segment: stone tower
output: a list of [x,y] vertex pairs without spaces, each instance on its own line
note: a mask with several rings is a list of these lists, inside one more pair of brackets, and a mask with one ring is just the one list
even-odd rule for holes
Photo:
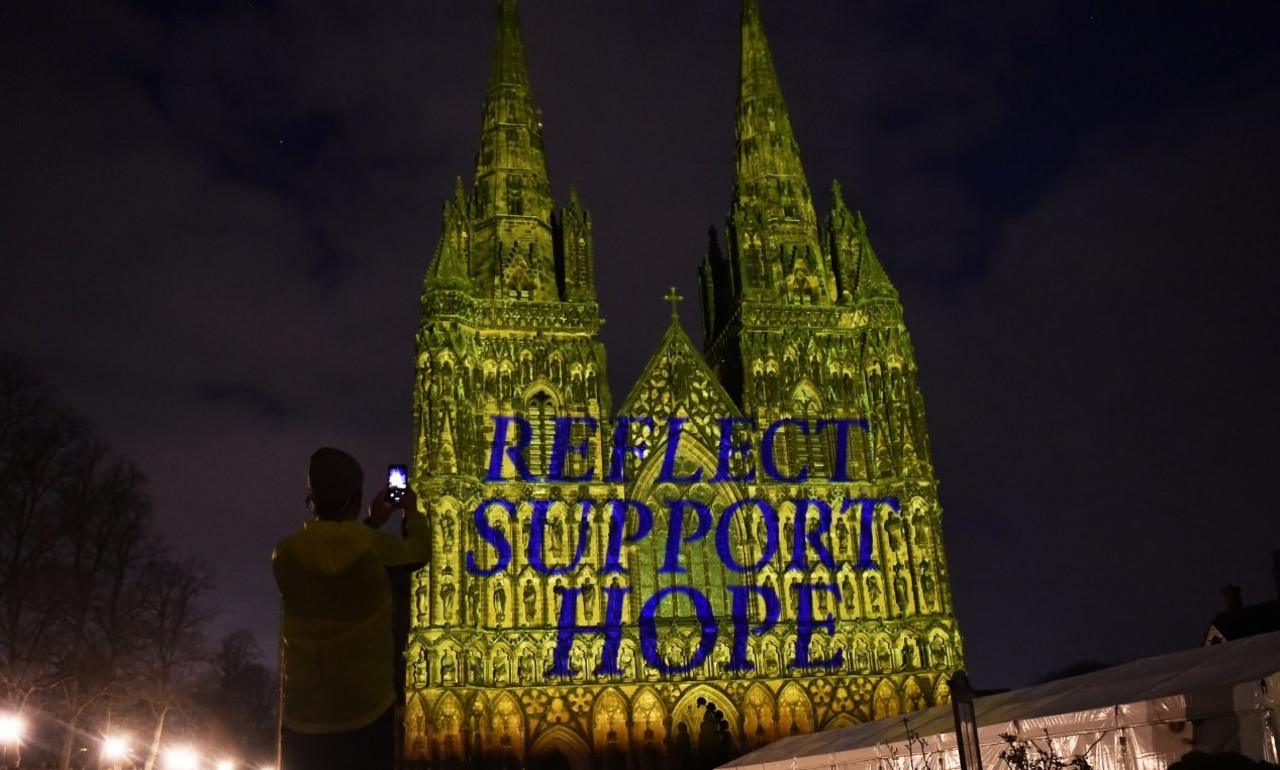
[[[782,476],[796,477],[794,484],[761,484],[765,498],[828,498],[833,505],[845,498],[884,501],[847,518],[836,517],[827,530],[838,569],[790,570],[779,554],[777,581],[788,586],[805,581],[834,583],[841,589],[838,602],[826,596],[845,650],[847,679],[824,678],[818,692],[833,684],[844,705],[828,709],[825,719],[880,717],[948,698],[946,678],[938,673],[963,667],[961,639],[955,623],[941,532],[941,519],[916,364],[898,297],[871,245],[862,216],[847,209],[838,183],[833,183],[830,216],[820,227],[756,0],[743,0],[734,182],[723,254],[714,230],[700,272],[705,357],[744,414],[761,428],[785,419],[805,422],[784,427],[775,459]],[[846,420],[846,431],[830,424],[816,431],[821,421]],[[821,527],[811,511],[808,527]]]
[[[430,565],[415,576],[411,634],[406,656],[405,757],[445,763],[495,754],[519,764],[532,740],[531,703],[546,704],[551,696],[541,683],[547,642],[554,643],[555,583],[532,575],[525,563],[511,573],[485,579],[468,574],[464,554],[478,547],[471,524],[477,501],[496,494],[522,502],[517,522],[493,521],[511,537],[519,561],[528,532],[530,500],[554,499],[553,521],[563,528],[566,504],[592,492],[584,485],[502,485],[499,492],[484,483],[494,415],[524,415],[536,428],[528,459],[531,471],[542,476],[547,470],[550,428],[558,414],[608,418],[611,411],[594,285],[591,218],[573,194],[566,206],[555,212],[542,142],[542,124],[530,88],[515,0],[498,3],[498,21],[474,181],[469,191],[460,179],[444,208],[442,234],[423,285],[421,324],[417,339],[413,484],[421,499],[430,503],[434,550]],[[596,446],[587,462],[599,464],[600,452]]]
[[[735,179],[723,256],[715,233],[700,271],[705,346],[701,353],[675,317],[616,413],[608,392],[594,280],[591,220],[574,195],[555,212],[514,0],[501,0],[474,182],[468,191],[460,179],[444,210],[443,231],[425,281],[418,341],[413,484],[431,509],[433,561],[415,576],[413,626],[406,654],[405,757],[409,765],[604,768],[709,767],[778,737],[864,721],[945,701],[947,676],[962,665],[961,641],[953,616],[936,492],[914,359],[897,295],[868,241],[864,223],[835,192],[830,218],[819,224],[755,0],[743,1]],[[778,597],[777,622],[736,646],[729,636],[737,592],[765,589]],[[775,425],[772,472],[765,474],[759,457],[737,457],[727,479],[711,480],[726,419],[757,447]],[[490,479],[495,428],[509,415],[527,420],[524,475],[500,452],[501,477]],[[639,534],[635,520],[611,518],[609,504],[621,498],[652,510],[651,536],[626,546],[611,570],[610,545]],[[671,500],[694,501],[716,516],[737,507],[725,530],[727,555],[692,515],[677,519]],[[556,418],[575,418],[584,450],[554,475]],[[481,576],[467,564],[494,564],[493,540],[477,535],[481,521],[510,545],[506,568]],[[622,626],[615,646],[604,632],[580,634],[561,647],[558,631],[567,622],[604,629],[612,617]],[[650,616],[656,642],[646,645],[640,628],[648,599],[667,592]],[[751,626],[765,625],[769,605],[758,595],[744,605]],[[804,643],[803,621],[830,615],[834,625]],[[665,534],[688,538],[672,570]],[[610,421],[623,415],[650,419],[612,431]],[[546,563],[574,567],[548,575]]]

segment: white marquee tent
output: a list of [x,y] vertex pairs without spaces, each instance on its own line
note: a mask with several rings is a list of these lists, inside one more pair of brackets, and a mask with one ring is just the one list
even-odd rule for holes
[[[1277,723],[1280,719],[1280,631],[1136,661],[1079,676],[980,698],[975,702],[983,765],[986,770],[1001,769],[1002,733],[1044,744],[1049,739],[1059,757],[1086,752],[1095,770],[1161,770],[1189,751],[1234,751],[1258,760],[1277,762]],[[921,738],[936,770],[958,770],[952,707],[945,705],[899,716],[839,729],[781,739],[722,766],[739,770],[906,770],[919,766],[922,753],[917,747],[914,764],[908,757],[907,729]]]

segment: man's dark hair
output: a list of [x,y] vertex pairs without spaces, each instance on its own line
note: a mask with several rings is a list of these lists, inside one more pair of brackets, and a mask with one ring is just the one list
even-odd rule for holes
[[363,472],[358,462],[348,453],[332,447],[324,447],[315,451],[310,458],[309,479],[315,515],[325,519],[335,518],[354,500],[358,501],[362,494]]

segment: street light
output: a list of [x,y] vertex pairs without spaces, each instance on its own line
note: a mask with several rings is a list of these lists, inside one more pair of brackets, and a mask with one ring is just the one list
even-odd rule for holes
[[18,744],[22,740],[26,725],[24,719],[19,715],[15,713],[7,713],[0,716],[0,744]]
[[14,750],[17,761],[20,765],[21,757],[21,742],[25,733],[26,725],[25,719],[17,713],[5,713],[0,715],[0,747],[3,747],[3,756],[7,759],[10,747]]
[[122,736],[107,736],[102,740],[101,753],[102,759],[113,764],[117,763],[127,758],[129,750],[129,743],[127,739]]
[[231,760],[224,760],[216,763],[216,770],[236,770],[236,763]]
[[166,762],[166,770],[199,770],[200,760],[200,754],[191,746],[176,746],[168,749],[165,756]]

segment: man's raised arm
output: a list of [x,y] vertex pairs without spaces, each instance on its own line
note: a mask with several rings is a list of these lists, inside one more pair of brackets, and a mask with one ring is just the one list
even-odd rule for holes
[[427,517],[418,510],[416,495],[408,488],[397,506],[387,500],[387,489],[382,489],[374,498],[370,505],[370,515],[367,523],[376,530],[386,521],[397,507],[403,509],[402,537],[375,531],[373,541],[375,550],[385,566],[394,566],[427,563],[430,559],[430,527]]

